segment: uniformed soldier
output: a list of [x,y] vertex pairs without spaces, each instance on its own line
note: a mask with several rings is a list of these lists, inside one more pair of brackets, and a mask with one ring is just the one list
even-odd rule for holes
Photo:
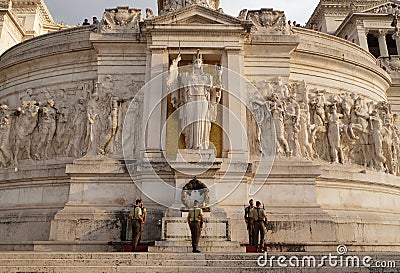
[[[142,213],[143,223],[141,228],[143,229],[144,225],[146,221],[147,215],[147,210],[144,206],[143,200],[141,200],[140,207],[142,209]],[[142,232],[140,232],[139,241],[138,239],[138,244],[140,244],[142,236]]]
[[142,201],[139,199],[137,199],[134,206],[131,211],[129,217],[131,221],[132,225],[132,251],[135,251],[139,241],[142,231],[142,225],[144,224],[143,213],[141,206],[142,206]]
[[[254,224],[254,241],[255,245],[259,244],[257,251],[263,252],[265,245],[265,240],[266,226],[265,224],[267,220],[267,216],[264,209],[260,207],[262,206],[260,201],[256,201],[256,206],[252,211],[252,220]],[[259,235],[260,233],[260,239],[258,242]]]
[[201,223],[204,222],[204,217],[203,212],[201,208],[199,208],[199,203],[196,199],[194,202],[194,206],[191,210],[190,208],[187,219],[191,231],[192,243],[193,253],[198,253],[200,252],[197,248],[201,234]]
[[249,206],[245,207],[245,211],[244,218],[245,220],[248,233],[249,241],[249,245],[251,246],[255,246],[254,237],[254,227],[252,219],[252,211],[254,208],[254,203],[253,199],[250,199],[249,202]]

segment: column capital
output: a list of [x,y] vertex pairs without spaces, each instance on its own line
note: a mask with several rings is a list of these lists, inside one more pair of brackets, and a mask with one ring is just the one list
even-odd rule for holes
[[395,40],[399,40],[400,38],[400,34],[398,30],[397,32],[395,32],[392,36],[393,39]]
[[378,37],[385,37],[388,32],[388,30],[386,29],[379,29],[378,32]]

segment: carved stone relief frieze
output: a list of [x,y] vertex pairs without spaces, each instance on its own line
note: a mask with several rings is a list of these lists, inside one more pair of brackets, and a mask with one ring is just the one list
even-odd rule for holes
[[108,9],[104,12],[103,17],[98,30],[101,32],[108,33],[130,32],[134,31],[135,32],[139,32],[139,25],[141,21],[143,21],[142,13],[141,9],[132,9],[128,7],[119,7],[115,9]]
[[164,14],[163,13],[175,11],[179,9],[193,5],[198,5],[206,7],[211,9],[218,10],[219,8],[220,0],[162,0],[161,5],[160,14]]
[[400,60],[399,56],[392,56],[388,57],[379,57],[377,60],[378,65],[379,65],[386,71],[391,74],[392,73],[398,73],[400,68]]
[[384,5],[383,5],[372,10],[374,12],[372,13],[385,14],[395,14],[399,12],[400,10],[400,5],[393,3],[389,3]]
[[[309,89],[304,81],[284,83],[278,78],[271,81],[264,80],[253,83],[259,92],[250,94],[249,104],[255,111],[255,118],[258,122],[273,123],[275,128],[276,140],[276,152],[279,157],[299,157],[312,160],[320,160],[335,163],[346,163],[355,164],[396,175],[400,174],[400,150],[399,133],[397,121],[397,116],[392,114],[389,104],[384,101],[380,102],[368,101],[355,93],[345,92],[338,94],[331,93],[325,90]],[[269,132],[261,127],[260,132],[252,133],[256,140],[252,141],[253,149],[261,151],[266,148],[259,144],[262,134]]]
[[270,34],[285,34],[290,35],[290,28],[287,22],[286,17],[283,11],[277,11],[272,9],[268,9],[264,8],[265,9],[248,11],[246,19],[252,21],[254,25],[253,31],[260,32],[264,32]]
[[[55,160],[72,157],[74,158],[86,155],[112,154],[117,155],[122,153],[122,131],[127,110],[132,100],[143,85],[144,81],[134,79],[129,76],[120,76],[104,75],[99,78],[99,82],[87,81],[56,86],[48,86],[25,90],[18,92],[18,102],[10,108],[7,102],[0,103],[0,167],[17,166],[25,162]],[[141,128],[142,98],[137,98],[133,103],[136,107],[135,119],[131,125],[131,144],[138,153],[138,138]]]

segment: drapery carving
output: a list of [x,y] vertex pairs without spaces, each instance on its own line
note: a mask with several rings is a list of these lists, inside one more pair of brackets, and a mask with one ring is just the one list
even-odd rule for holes
[[[261,81],[253,83],[261,95],[252,95],[249,100],[250,107],[255,108],[254,105],[265,108],[256,112],[261,114],[254,118],[259,121],[267,119],[274,124],[277,142],[276,153],[283,157],[299,157],[312,160],[321,160],[336,163],[351,163],[398,175],[400,171],[399,161],[400,157],[399,129],[397,119],[397,115],[393,114],[388,103],[384,101],[379,102],[369,101],[355,93],[345,92],[338,94],[332,94],[325,90],[309,89],[304,81],[293,82],[285,84],[278,78],[271,81]],[[260,147],[259,140],[263,132],[254,132],[254,150],[262,150],[266,147]]]

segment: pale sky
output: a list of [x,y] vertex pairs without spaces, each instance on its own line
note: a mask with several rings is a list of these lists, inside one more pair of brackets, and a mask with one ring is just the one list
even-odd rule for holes
[[[54,19],[58,22],[64,22],[71,25],[81,24],[84,18],[87,18],[91,21],[92,16],[97,16],[100,20],[105,9],[120,6],[129,6],[133,8],[152,8],[156,12],[157,0],[45,0],[46,3],[52,14]],[[236,17],[243,8],[251,9],[268,8],[272,8],[285,11],[287,19],[304,25],[317,5],[320,0],[221,0],[220,8],[221,6],[225,13]]]

